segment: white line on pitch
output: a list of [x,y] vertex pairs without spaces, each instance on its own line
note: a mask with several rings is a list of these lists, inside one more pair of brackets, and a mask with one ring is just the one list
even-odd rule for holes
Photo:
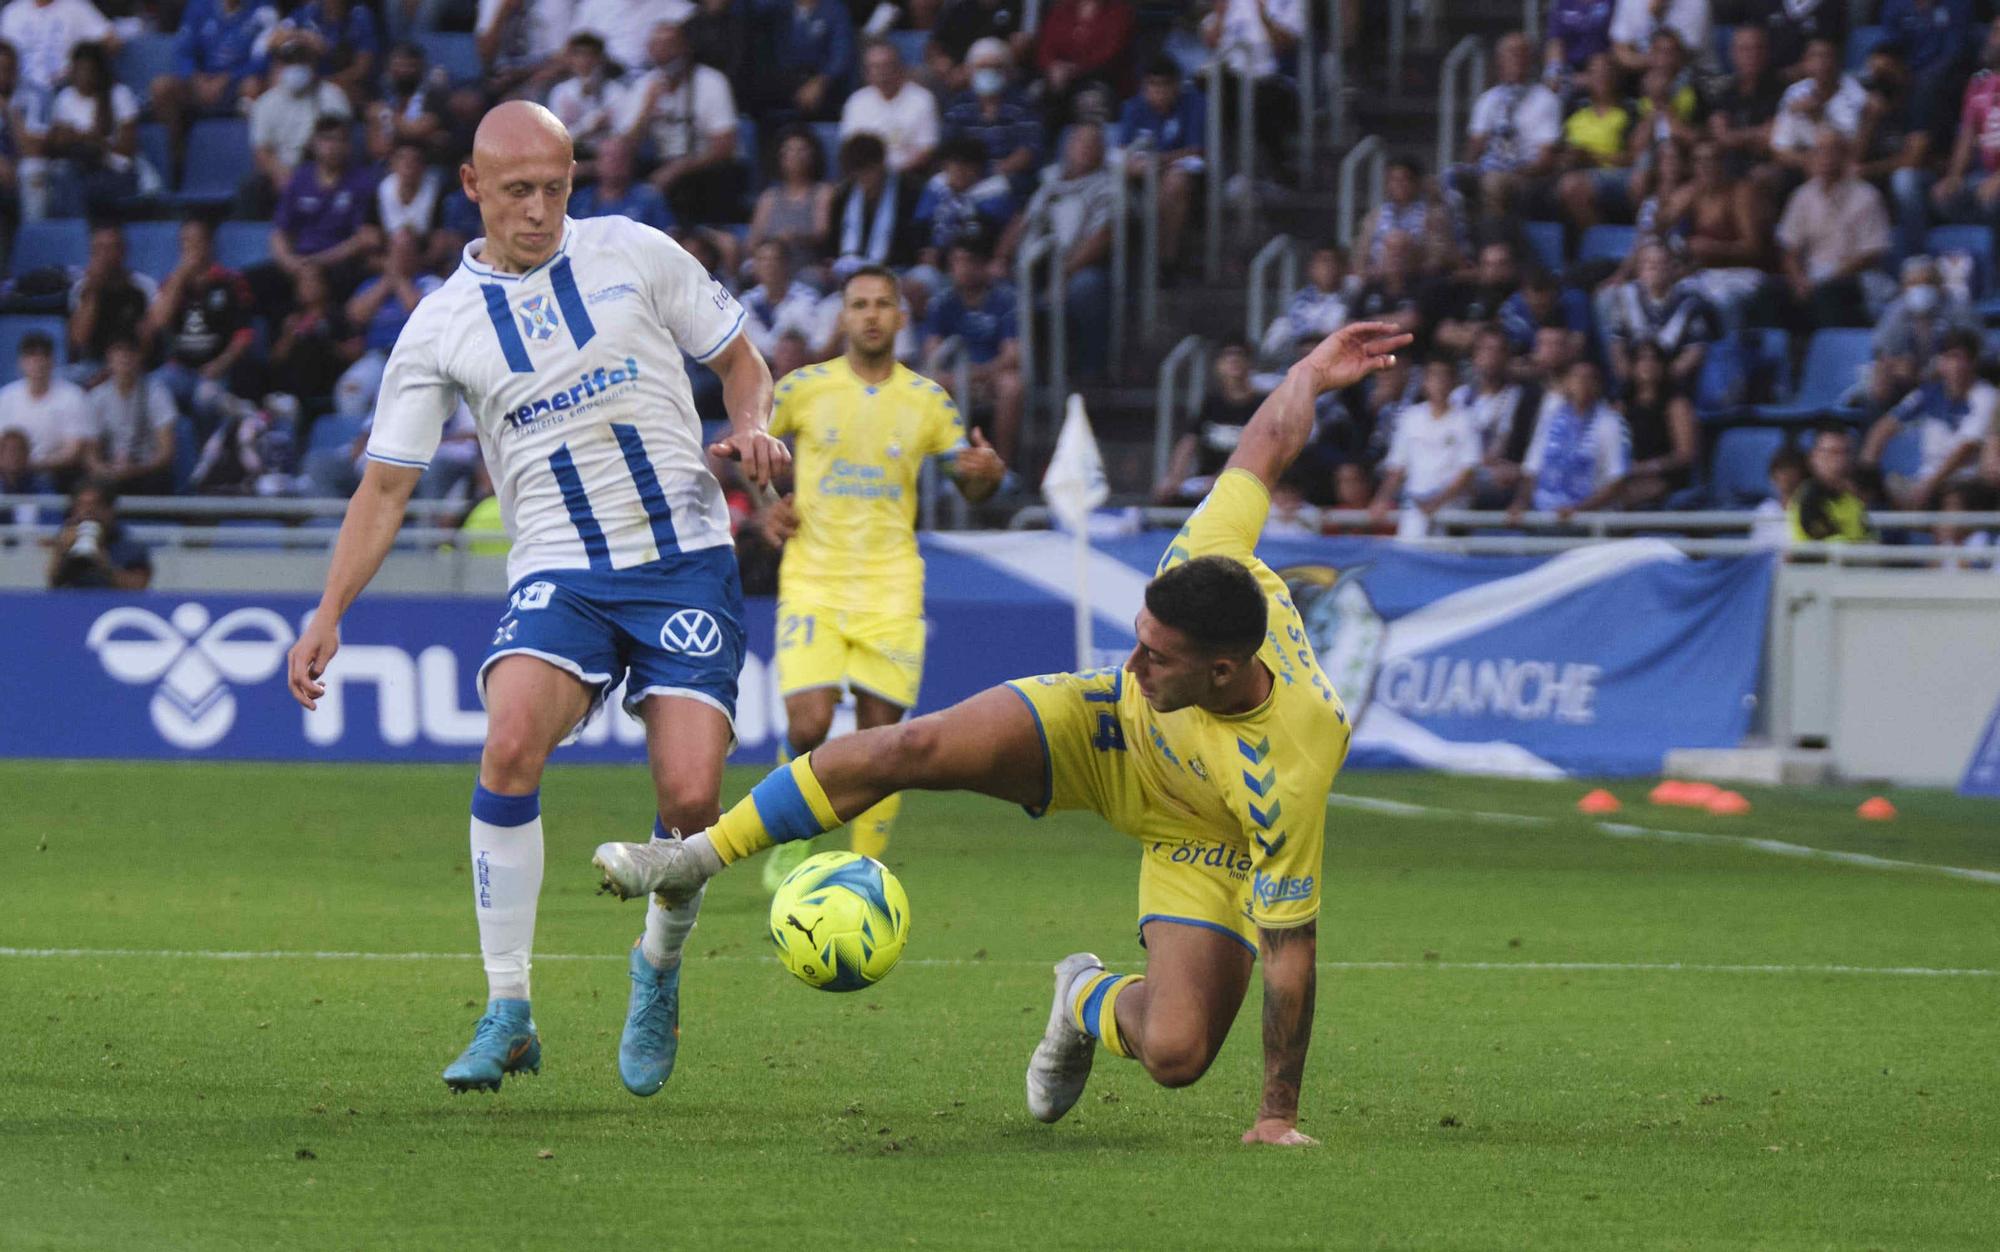
[[[1425,970],[1516,973],[1660,972],[1710,974],[1835,975],[1960,978],[2000,977],[2000,968],[1882,967],[1845,964],[1746,964],[1683,962],[1590,962],[1323,961],[1318,968],[1336,971],[1408,971]],[[180,950],[0,947],[0,958],[49,959],[149,958],[229,962],[290,960],[376,962],[467,962],[480,959],[477,953],[427,952],[376,952],[305,950]],[[912,958],[901,962],[902,966],[958,968],[984,966],[1041,967],[1048,962],[1034,959]],[[624,954],[536,953],[534,960],[548,962],[610,962],[627,960]],[[775,963],[775,958],[734,954],[695,957],[697,962]]]

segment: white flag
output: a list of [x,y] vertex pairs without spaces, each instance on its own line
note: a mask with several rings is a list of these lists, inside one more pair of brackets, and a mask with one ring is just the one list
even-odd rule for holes
[[1069,397],[1066,417],[1042,485],[1043,495],[1051,511],[1066,528],[1080,533],[1086,530],[1090,513],[1108,497],[1109,493],[1100,451],[1081,396],[1073,394]]

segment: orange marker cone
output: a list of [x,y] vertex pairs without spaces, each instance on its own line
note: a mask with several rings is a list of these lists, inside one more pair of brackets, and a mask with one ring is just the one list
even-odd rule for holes
[[1724,790],[1713,783],[1698,781],[1685,783],[1686,804],[1692,807],[1708,807],[1722,796],[1736,794]]
[[1891,821],[1897,817],[1897,811],[1894,805],[1884,797],[1878,795],[1870,798],[1857,807],[1857,815],[1865,820],[1876,821]]
[[1677,806],[1686,804],[1686,789],[1689,784],[1683,781],[1667,779],[1660,782],[1649,793],[1649,801],[1656,805],[1669,806]]
[[1749,801],[1739,793],[1719,789],[1706,803],[1704,807],[1711,814],[1722,816],[1736,816],[1749,813],[1752,807]]
[[1589,815],[1617,813],[1622,807],[1618,799],[1607,790],[1600,788],[1591,791],[1579,799],[1576,806],[1579,812]]

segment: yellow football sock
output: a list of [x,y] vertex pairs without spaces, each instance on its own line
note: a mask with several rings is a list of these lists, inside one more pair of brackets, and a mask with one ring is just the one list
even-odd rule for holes
[[1115,1014],[1115,1002],[1123,991],[1143,981],[1143,976],[1098,972],[1078,985],[1071,1006],[1072,1023],[1080,1030],[1098,1039],[1114,1055],[1127,1058],[1130,1054],[1120,1034]]
[[854,820],[851,835],[851,849],[858,854],[878,859],[886,852],[893,827],[901,808],[901,795],[897,793],[889,796]]
[[782,842],[815,837],[842,824],[821,785],[812,773],[810,753],[773,772],[754,787],[750,795],[730,809],[708,832],[710,841],[725,866]]

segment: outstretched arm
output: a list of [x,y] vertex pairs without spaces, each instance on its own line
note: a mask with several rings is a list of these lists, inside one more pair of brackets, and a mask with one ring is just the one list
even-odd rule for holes
[[1243,1142],[1291,1146],[1313,1146],[1317,1141],[1296,1130],[1301,1087],[1313,1020],[1316,991],[1316,921],[1293,928],[1259,928],[1265,992],[1262,1020],[1265,1067],[1263,1091],[1255,1123],[1243,1136]]
[[745,334],[739,334],[708,363],[723,382],[725,407],[731,420],[732,433],[708,448],[712,454],[740,461],[743,475],[755,488],[767,488],[790,468],[790,451],[768,432],[772,407],[773,385],[768,366]]
[[311,621],[289,652],[288,677],[292,695],[309,710],[326,689],[319,681],[338,647],[337,627],[342,616],[379,569],[395,539],[412,494],[424,469],[370,460],[350,502],[336,542],[322,599]]
[[1245,469],[1258,477],[1269,491],[1276,485],[1310,440],[1315,425],[1315,401],[1322,392],[1342,389],[1393,363],[1395,351],[1410,342],[1413,336],[1392,323],[1359,321],[1331,334],[1288,371],[1283,383],[1266,397],[1246,427],[1227,467]]

